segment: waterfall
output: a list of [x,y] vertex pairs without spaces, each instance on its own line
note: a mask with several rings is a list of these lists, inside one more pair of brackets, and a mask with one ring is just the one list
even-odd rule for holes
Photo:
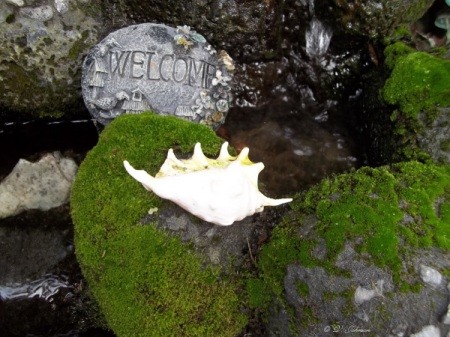
[[314,17],[311,21],[309,27],[305,33],[306,45],[306,52],[309,57],[314,58],[320,58],[325,55],[329,47],[330,42],[332,37],[332,33],[331,29],[327,27],[320,21]]

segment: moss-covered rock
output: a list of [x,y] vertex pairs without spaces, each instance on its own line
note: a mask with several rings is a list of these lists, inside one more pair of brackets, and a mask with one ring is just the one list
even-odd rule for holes
[[172,117],[166,117],[145,113],[140,115],[121,116],[105,128],[96,147],[89,153],[80,167],[72,191],[72,214],[75,227],[75,243],[77,256],[85,276],[110,326],[118,336],[236,336],[246,323],[246,317],[241,311],[239,298],[240,284],[217,267],[210,267],[201,257],[178,238],[158,228],[155,221],[144,225],[140,222],[149,209],[161,206],[161,200],[147,191],[127,174],[122,163],[125,159],[155,175],[164,159],[169,148],[175,147],[184,152],[192,151],[194,144],[200,142],[206,155],[212,156],[218,153],[221,141],[209,128]]
[[390,118],[394,122],[397,139],[396,157],[401,160],[424,160],[431,158],[436,161],[445,162],[450,162],[450,154],[446,146],[450,141],[450,60],[424,52],[418,52],[401,42],[397,42],[387,47],[385,51],[387,66],[392,69],[392,73],[386,82],[382,92],[384,98],[388,103],[397,107]]
[[81,0],[73,1],[50,1],[46,0],[30,6],[19,7],[12,2],[4,1],[0,4],[0,42],[2,46],[0,53],[0,90],[2,94],[0,101],[0,107],[13,113],[33,118],[38,117],[60,117],[69,112],[73,113],[82,111],[83,106],[79,90],[81,77],[81,68],[82,60],[88,49],[95,44],[103,32],[100,8]]
[[[319,334],[334,323],[346,328],[356,326],[370,331],[375,335],[387,335],[403,323],[405,331],[419,331],[422,325],[437,324],[448,304],[444,296],[449,292],[444,281],[435,287],[425,286],[420,276],[420,265],[427,265],[448,276],[450,269],[450,166],[427,165],[416,162],[407,162],[390,167],[362,168],[355,172],[327,179],[292,202],[293,210],[273,232],[270,243],[262,248],[258,261],[259,277],[249,279],[247,286],[251,305],[265,311],[269,332],[282,331],[282,326],[290,326],[290,332],[285,335],[306,335]],[[361,294],[374,296],[365,301],[361,301]]]

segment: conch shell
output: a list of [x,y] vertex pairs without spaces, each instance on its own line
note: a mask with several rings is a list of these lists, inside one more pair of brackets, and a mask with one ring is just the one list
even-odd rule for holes
[[174,202],[187,211],[204,220],[218,225],[227,226],[257,212],[261,212],[265,206],[275,206],[292,201],[292,198],[278,199],[272,199],[265,196],[258,190],[258,176],[264,167],[263,163],[252,163],[248,157],[249,149],[245,148],[241,151],[238,157],[234,157],[229,154],[227,148],[229,143],[225,142],[222,146],[218,159],[207,158],[202,152],[200,142],[195,145],[193,156],[188,160],[177,159],[171,148],[168,152],[167,157],[159,172],[153,177],[143,170],[136,170],[125,160],[124,165],[128,173],[148,190],[153,192],[160,197]]

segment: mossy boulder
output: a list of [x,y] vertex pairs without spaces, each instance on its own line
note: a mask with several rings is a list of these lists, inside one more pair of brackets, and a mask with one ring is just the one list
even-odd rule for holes
[[[427,165],[416,162],[407,162],[388,167],[372,168],[364,167],[354,172],[327,179],[304,194],[297,197],[292,204],[293,211],[273,230],[271,241],[262,248],[258,262],[259,276],[248,280],[247,285],[250,305],[262,311],[269,331],[274,334],[279,333],[284,336],[321,335],[325,332],[349,333],[356,336],[360,331],[351,331],[352,327],[377,335],[389,335],[395,330],[408,334],[422,330],[422,326],[432,324],[440,326],[444,336],[448,328],[438,322],[447,309],[449,292],[447,285],[450,272],[450,166]],[[444,276],[441,282],[432,286],[426,284],[421,276],[421,268],[430,267]]]
[[162,200],[146,190],[129,176],[123,167],[122,160],[127,159],[137,167],[155,175],[164,160],[168,149],[173,147],[185,153],[192,151],[196,142],[201,142],[204,153],[212,157],[218,153],[222,141],[209,128],[172,117],[165,117],[147,113],[139,115],[126,115],[118,118],[105,128],[96,147],[89,153],[80,167],[73,186],[71,206],[75,230],[75,241],[76,253],[83,272],[102,310],[111,329],[119,336],[236,336],[246,324],[246,317],[241,311],[240,291],[242,285],[222,269],[210,265],[191,245],[183,243],[181,239],[159,228],[156,220],[143,225],[141,221],[149,209],[161,206]]
[[401,42],[397,42],[387,47],[385,53],[387,66],[393,71],[388,79],[382,91],[382,95],[386,102],[397,107],[391,115],[397,140],[395,157],[399,160],[426,160],[430,158],[438,162],[450,162],[449,146],[450,142],[450,60],[424,52],[418,52]]
[[9,111],[11,119],[19,117],[25,118],[48,117],[60,117],[67,113],[78,114],[84,109],[80,94],[81,68],[82,60],[88,49],[98,41],[103,32],[102,15],[100,6],[88,3],[84,0],[70,1],[55,1],[45,0],[35,4],[29,1],[25,3],[10,1],[1,1],[0,6],[0,43],[2,47],[0,51],[0,89],[2,93],[0,104],[4,114]]

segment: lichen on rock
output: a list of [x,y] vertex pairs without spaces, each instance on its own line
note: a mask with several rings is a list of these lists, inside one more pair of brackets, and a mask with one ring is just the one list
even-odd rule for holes
[[96,43],[101,33],[101,13],[87,12],[91,5],[84,4],[79,1],[67,2],[46,0],[39,5],[29,6],[20,6],[4,2],[0,3],[0,42],[2,46],[0,53],[0,88],[2,95],[0,106],[14,112],[18,112],[35,117],[60,117],[68,107],[78,107],[79,95],[79,84],[81,77],[81,61],[90,46]]

